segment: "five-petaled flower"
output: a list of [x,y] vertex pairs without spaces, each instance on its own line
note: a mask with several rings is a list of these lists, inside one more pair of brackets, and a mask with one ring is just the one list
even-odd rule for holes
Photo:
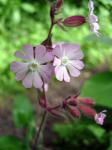
[[16,74],[16,80],[22,80],[22,82],[25,88],[29,88],[34,87],[40,89],[42,88],[43,82],[43,81],[48,82],[49,79],[52,73],[52,65],[49,63],[52,59],[51,54],[50,56],[49,52],[46,52],[46,47],[42,45],[39,45],[35,47],[29,46],[31,45],[27,45],[22,48],[25,50],[21,51],[18,51],[15,53],[16,57],[20,58],[24,61],[22,62],[13,62],[11,65],[11,71],[15,72]]
[[80,71],[79,70],[83,69],[84,65],[82,61],[80,60],[83,58],[83,54],[81,50],[80,51],[80,47],[79,45],[64,43],[60,43],[56,45],[53,51],[54,55],[54,60],[53,64],[55,67],[55,72],[56,78],[60,81],[70,82],[70,75],[74,77],[76,77],[80,75]]
[[89,10],[89,14],[88,19],[90,26],[90,28],[91,32],[95,33],[98,37],[99,35],[98,29],[99,31],[98,17],[94,14],[93,10],[94,12],[94,4],[92,0],[89,0],[88,6]]
[[103,111],[95,115],[95,120],[97,124],[103,125],[104,121],[105,117],[106,119],[106,113],[105,115],[106,110]]

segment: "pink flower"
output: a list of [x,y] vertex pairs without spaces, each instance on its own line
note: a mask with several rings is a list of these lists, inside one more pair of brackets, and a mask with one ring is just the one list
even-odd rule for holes
[[89,15],[88,19],[90,26],[90,28],[91,32],[95,33],[98,37],[99,35],[98,29],[99,31],[98,17],[94,14],[93,10],[94,12],[94,4],[92,0],[89,0],[88,9],[89,7]]
[[105,117],[106,119],[106,113],[105,115],[106,110],[103,111],[95,115],[95,118],[94,118],[97,124],[103,125],[104,121]]
[[80,50],[80,46],[79,45],[63,43],[61,43],[56,45],[53,51],[55,59],[54,57],[54,61],[53,64],[55,67],[55,73],[57,80],[62,81],[64,80],[66,82],[70,82],[70,75],[74,77],[76,77],[80,75],[80,71],[84,66],[83,62],[79,59],[82,59],[83,58],[83,54]]
[[16,80],[20,81],[21,79],[25,88],[29,88],[33,87],[41,89],[43,84],[43,81],[48,82],[49,79],[52,73],[52,64],[46,64],[52,60],[51,54],[50,56],[48,51],[47,53],[46,50],[45,46],[41,45],[39,45],[34,48],[32,46],[28,45],[27,45],[22,48],[25,50],[21,51],[18,51],[15,53],[16,57],[20,58],[24,61],[22,62],[13,62],[10,67],[12,71],[16,73]]

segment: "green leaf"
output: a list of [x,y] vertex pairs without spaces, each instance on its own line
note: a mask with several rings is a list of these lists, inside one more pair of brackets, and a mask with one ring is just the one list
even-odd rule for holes
[[19,96],[15,97],[13,105],[13,112],[12,110],[13,116],[13,120],[16,126],[19,127],[25,127],[29,125],[34,118],[33,109],[32,105],[27,97],[20,95],[22,96]]
[[10,136],[4,136],[0,137],[0,150],[25,150],[25,148],[23,146],[22,142],[17,139],[17,138]]
[[105,72],[103,73],[99,73],[90,78],[89,80],[85,82],[84,86],[82,87],[81,94],[82,97],[89,97],[95,100],[98,105],[103,106],[110,107],[111,109],[112,105],[112,72]]

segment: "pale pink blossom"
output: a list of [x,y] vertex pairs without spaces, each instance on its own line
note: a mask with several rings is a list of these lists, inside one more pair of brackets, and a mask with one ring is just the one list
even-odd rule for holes
[[98,18],[94,13],[94,5],[93,0],[89,0],[88,6],[89,10],[89,12],[88,21],[90,25],[90,28],[91,32],[95,33],[98,37],[99,35],[99,30],[98,32],[99,29]]
[[15,53],[16,57],[20,58],[24,61],[20,62],[13,62],[10,67],[12,71],[16,73],[16,80],[20,81],[21,79],[25,88],[29,88],[33,87],[41,89],[43,84],[43,81],[48,82],[49,79],[52,73],[52,65],[47,63],[52,60],[51,54],[50,56],[49,52],[46,52],[46,47],[42,45],[39,45],[35,47],[35,48],[29,45],[27,45],[22,48],[25,50],[19,51],[18,51]]
[[97,124],[103,125],[104,121],[105,117],[106,119],[106,113],[105,115],[106,110],[103,111],[95,115],[95,120]]
[[79,45],[64,43],[59,43],[56,45],[55,46],[53,51],[54,55],[54,59],[53,66],[55,66],[55,73],[57,80],[61,81],[70,82],[70,75],[74,77],[76,77],[80,75],[80,70],[83,69],[84,65],[82,61],[80,60],[83,58],[83,54],[81,50],[80,51],[80,47]]

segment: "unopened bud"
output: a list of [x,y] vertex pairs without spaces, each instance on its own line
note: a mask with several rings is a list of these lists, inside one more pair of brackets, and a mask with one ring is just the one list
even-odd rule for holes
[[95,103],[92,99],[88,98],[79,98],[79,101],[84,104],[89,105],[94,105]]
[[72,106],[77,106],[77,102],[75,100],[71,100],[67,102],[69,103],[68,104]]
[[73,16],[69,17],[63,20],[65,21],[62,22],[64,26],[71,27],[76,27],[81,25],[85,23],[86,21],[85,17],[81,16]]
[[63,0],[57,0],[56,7],[58,9],[60,9],[63,3]]
[[79,108],[74,107],[70,107],[69,111],[72,116],[75,117],[79,118],[80,116],[81,115],[79,110],[77,109]]
[[85,116],[89,117],[94,118],[94,117],[96,113],[96,111],[90,107],[85,105],[79,105],[79,108]]

